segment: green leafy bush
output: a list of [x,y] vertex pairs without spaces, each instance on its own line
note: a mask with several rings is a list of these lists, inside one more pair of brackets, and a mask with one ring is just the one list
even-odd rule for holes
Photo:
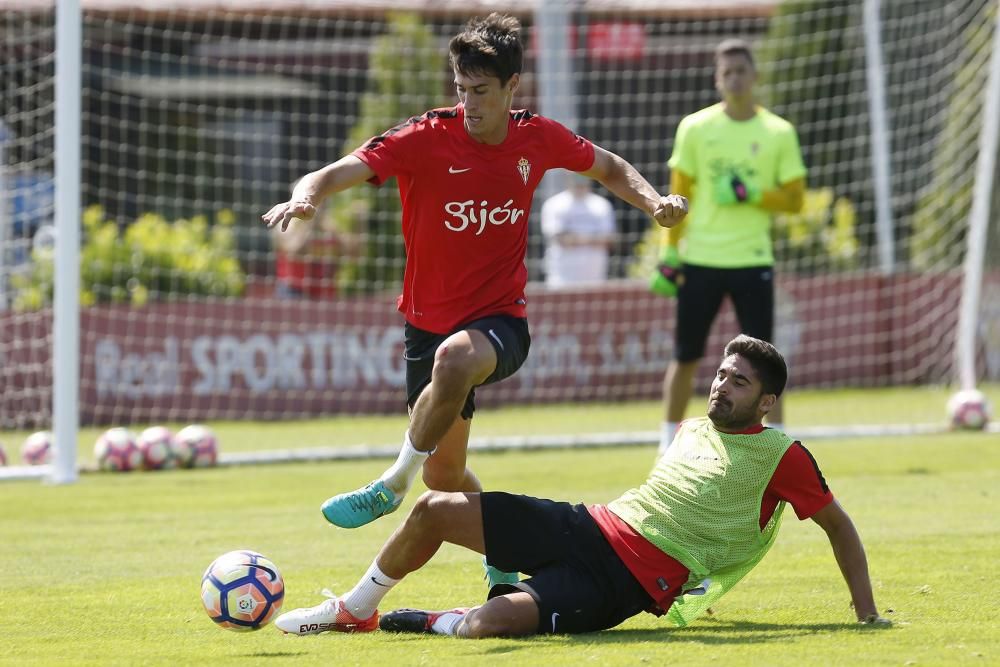
[[859,245],[856,234],[857,216],[853,203],[845,197],[836,197],[831,187],[806,190],[802,208],[797,214],[783,213],[775,216],[772,232],[776,265],[784,271],[803,273],[812,273],[853,270],[859,267]]
[[[235,256],[232,230],[234,217],[230,210],[217,212],[213,225],[201,216],[169,222],[157,214],[145,214],[122,231],[116,222],[105,219],[101,206],[91,206],[83,214],[84,236],[80,259],[81,285],[81,305],[86,306],[101,303],[128,303],[139,305],[152,301],[163,301],[189,295],[236,296],[243,294],[245,282],[244,272]],[[52,250],[36,249],[32,255],[32,264],[28,271],[12,278],[15,294],[14,307],[19,310],[34,310],[50,305],[53,297],[54,272]]]

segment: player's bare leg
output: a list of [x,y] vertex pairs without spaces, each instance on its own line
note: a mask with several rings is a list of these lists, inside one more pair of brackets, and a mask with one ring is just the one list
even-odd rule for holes
[[493,598],[481,606],[469,609],[462,608],[440,611],[428,611],[413,609],[402,609],[387,613],[380,620],[380,628],[386,631],[428,633],[450,635],[467,638],[508,637],[532,635],[538,633],[539,613],[537,604],[527,592],[516,592]]
[[[321,508],[325,518],[335,525],[347,528],[359,527],[396,510],[416,476],[440,442],[445,441],[452,458],[445,457],[445,465],[431,472],[444,476],[449,473],[447,466],[451,465],[452,484],[461,476],[463,485],[465,473],[464,450],[467,446],[467,434],[463,440],[461,431],[451,434],[470,390],[487,379],[497,366],[497,355],[491,343],[481,331],[468,330],[455,333],[443,342],[436,351],[431,380],[420,395],[411,412],[410,425],[397,461],[378,479],[361,489],[329,498]],[[457,461],[452,450],[458,446],[463,450],[463,460]]]
[[676,431],[677,426],[683,419],[692,396],[694,381],[694,376],[700,361],[680,362],[672,359],[665,373],[663,384],[664,408],[664,420],[657,457],[661,456],[669,446]]
[[[478,492],[483,490],[481,484],[476,476],[467,466],[467,453],[472,419],[466,420],[458,416],[446,434],[438,443],[433,456],[428,458],[423,467],[423,481],[428,488],[432,490]],[[515,584],[519,578],[518,573],[505,572],[490,565],[484,557],[483,563],[488,589],[498,584]]]
[[481,484],[476,476],[467,466],[467,453],[472,419],[467,420],[458,415],[444,436],[439,440],[433,456],[428,458],[423,466],[422,479],[427,488],[432,490],[478,492],[483,490]]
[[[355,588],[343,598],[345,608],[360,617],[369,617],[388,590],[404,577],[427,563],[444,542],[459,545],[479,553],[486,552],[480,495],[476,493],[450,493],[429,491],[419,498],[407,518],[383,546],[370,569]],[[538,626],[538,607],[528,593],[519,592],[498,597],[475,609],[457,609],[440,612],[427,612],[412,610],[388,614],[383,629],[435,632],[466,637],[515,636],[534,634]],[[375,586],[368,585],[371,576],[382,583]]]
[[340,597],[328,592],[328,599],[313,607],[295,609],[279,616],[275,624],[284,632],[296,634],[314,634],[327,631],[350,632],[366,632],[376,629],[378,621],[377,606],[385,595],[406,575],[423,566],[445,542],[456,544],[480,553],[485,552],[484,533],[480,497],[478,493],[428,491],[418,499],[407,517],[383,546],[377,557],[352,590]]
[[492,344],[482,332],[475,330],[464,330],[451,335],[436,351],[431,381],[416,401],[410,419],[409,437],[415,449],[427,452],[432,451],[453,426],[455,420],[460,414],[470,390],[487,379],[497,366],[497,354]]

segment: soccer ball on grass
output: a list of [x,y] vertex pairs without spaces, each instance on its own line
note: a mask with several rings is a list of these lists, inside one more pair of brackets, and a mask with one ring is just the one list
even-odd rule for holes
[[222,628],[240,632],[257,630],[267,624],[280,612],[284,594],[284,585],[280,573],[274,563],[259,553],[247,550],[236,550],[219,556],[206,570],[202,579],[201,596],[203,605],[210,618]]
[[947,404],[947,408],[951,426],[956,429],[969,430],[983,430],[989,422],[991,415],[991,408],[988,401],[982,392],[975,390],[962,390],[952,395]]
[[106,471],[131,471],[142,466],[142,455],[131,432],[125,428],[118,427],[107,430],[95,441],[94,456],[99,468]]
[[27,438],[22,445],[21,450],[21,458],[24,463],[28,465],[38,465],[49,463],[51,459],[52,445],[53,440],[52,433],[47,431],[40,431],[34,433]]
[[216,464],[218,453],[218,444],[213,432],[205,425],[194,424],[181,429],[174,437],[175,450],[179,465],[186,468],[203,467],[210,467]]
[[147,470],[155,470],[174,467],[178,464],[175,452],[174,437],[170,430],[162,426],[153,426],[142,431],[137,441],[137,445],[142,457],[142,466]]

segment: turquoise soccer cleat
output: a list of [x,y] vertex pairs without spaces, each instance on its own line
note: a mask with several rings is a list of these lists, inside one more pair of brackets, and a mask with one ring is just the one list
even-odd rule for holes
[[395,493],[388,488],[382,480],[376,480],[365,487],[348,493],[340,494],[329,499],[322,504],[321,510],[327,521],[339,527],[346,528],[356,528],[367,524],[382,516],[391,513],[397,509],[401,503],[402,497],[397,498]]

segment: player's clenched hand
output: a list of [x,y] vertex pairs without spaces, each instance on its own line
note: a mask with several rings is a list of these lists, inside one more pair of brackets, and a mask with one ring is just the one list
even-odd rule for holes
[[292,200],[277,204],[262,216],[262,220],[269,229],[279,225],[282,232],[286,231],[289,225],[293,219],[298,219],[304,221],[308,221],[312,219],[316,212],[316,207],[308,201],[298,200]]
[[687,214],[688,210],[688,201],[685,197],[675,194],[671,194],[666,196],[661,197],[654,213],[654,218],[660,226],[669,228],[679,224]]

